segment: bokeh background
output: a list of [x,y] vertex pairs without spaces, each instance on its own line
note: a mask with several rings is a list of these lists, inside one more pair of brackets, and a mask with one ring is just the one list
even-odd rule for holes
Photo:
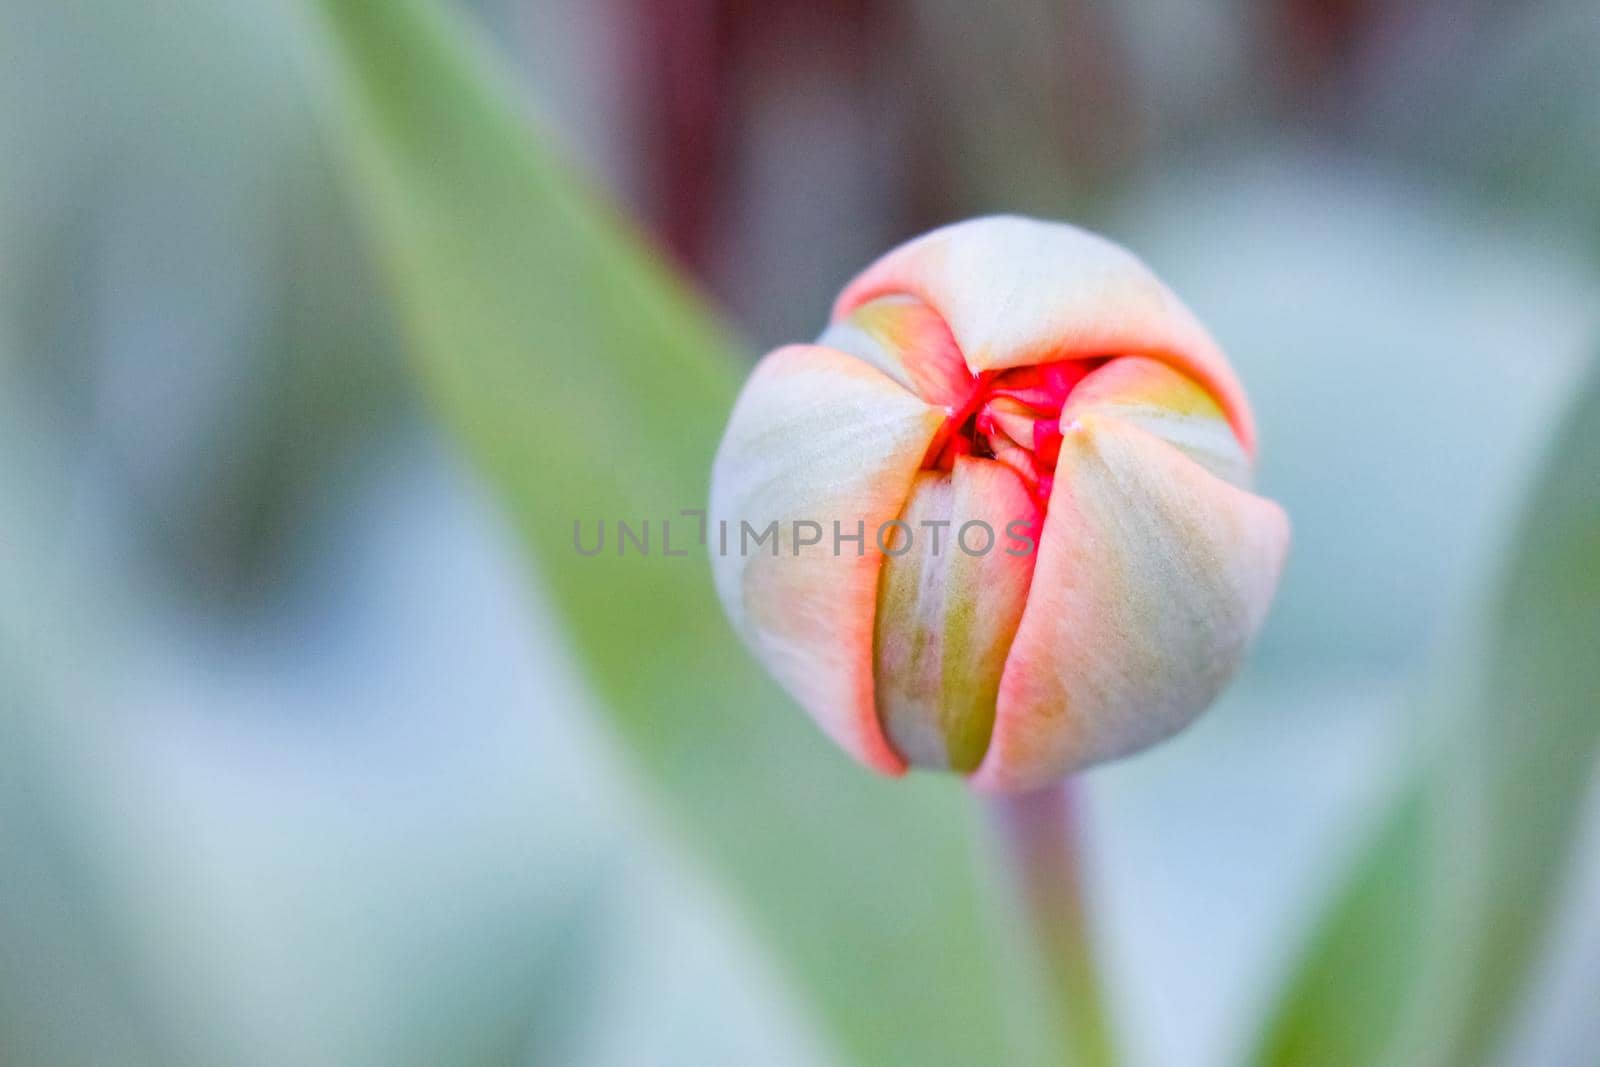
[[[832,1040],[630,767],[497,500],[434,417],[342,157],[328,30],[309,4],[239,0],[0,0],[0,1062],[35,1067],[111,1064],[815,1064],[835,1061]],[[1262,422],[1261,487],[1292,514],[1297,538],[1275,611],[1246,673],[1205,720],[1167,746],[1084,779],[1088,878],[1100,954],[1129,1062],[1177,1067],[1238,1063],[1307,935],[1426,734],[1418,708],[1496,572],[1519,511],[1600,336],[1600,16],[1592,2],[1016,2],[981,11],[958,0],[482,0],[455,6],[532,125],[723,312],[746,356],[817,333],[838,285],[889,245],[944,221],[997,210],[1071,219],[1128,244],[1182,294],[1232,355]],[[1600,803],[1589,800],[1537,985],[1498,1052],[1506,1063],[1577,1067],[1600,1058]]]

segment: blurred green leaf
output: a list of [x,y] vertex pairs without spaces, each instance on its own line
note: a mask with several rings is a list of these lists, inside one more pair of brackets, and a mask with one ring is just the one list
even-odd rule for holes
[[1384,1062],[1378,1057],[1400,1027],[1425,949],[1421,895],[1425,822],[1422,803],[1414,793],[1398,803],[1322,923],[1292,984],[1288,987],[1264,1047],[1254,1062],[1276,1065],[1344,1067]]
[[1554,442],[1516,533],[1508,563],[1483,618],[1468,632],[1452,673],[1429,704],[1441,712],[1418,788],[1406,793],[1328,916],[1277,1013],[1257,1062],[1287,1067],[1387,1063],[1418,1067],[1482,1063],[1491,1058],[1519,1006],[1561,893],[1589,790],[1600,761],[1600,654],[1600,449],[1600,364],[1595,364]]
[[[754,923],[849,1060],[875,1064],[1019,1062],[1051,1053],[1047,1012],[1018,1019],[1020,998],[1002,986],[1003,935],[969,797],[953,782],[932,778],[882,782],[852,765],[767,683],[737,646],[715,601],[696,521],[679,513],[704,506],[708,468],[739,377],[728,342],[695,300],[534,136],[510,102],[515,93],[445,16],[427,3],[323,0],[341,84],[354,194],[368,210],[433,402],[498,493],[533,557],[626,749],[656,797],[711,865],[737,908]],[[652,555],[579,557],[573,542],[575,521],[584,522],[586,543],[601,520],[651,524]],[[663,556],[661,520],[670,518],[674,550],[690,547],[688,559]]]

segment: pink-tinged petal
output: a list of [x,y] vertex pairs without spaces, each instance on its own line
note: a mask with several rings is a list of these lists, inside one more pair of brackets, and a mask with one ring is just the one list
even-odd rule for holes
[[1234,671],[1265,617],[1288,544],[1289,524],[1280,507],[1218,478],[1166,440],[1117,417],[1084,412],[1063,423],[1063,440],[1028,603],[1002,678],[993,737],[987,756],[970,782],[982,790],[1017,790],[1042,785],[1076,769],[1135,751],[1183,728],[1213,701]]
[[973,392],[975,382],[950,331],[938,313],[917,298],[900,295],[869,301],[854,309],[849,315],[830,324],[816,344],[841,350],[867,362],[932,404],[959,408]]
[[[882,558],[874,541],[878,527],[898,516],[928,446],[947,416],[861,360],[829,348],[799,344],[774,351],[759,363],[736,403],[712,472],[710,546],[718,592],[736,629],[771,672],[836,742],[868,765],[887,774],[901,773],[906,765],[884,738],[874,707],[872,660],[874,607]],[[758,534],[776,521],[778,540],[757,546],[742,536],[742,521]],[[842,542],[836,554],[833,522],[847,538],[862,529],[865,543]],[[797,527],[796,522],[818,524],[819,531]],[[821,541],[805,546],[815,532]]]
[[1253,484],[1253,462],[1242,446],[1217,401],[1193,380],[1181,374],[1168,365],[1149,358],[1127,357],[1113,360],[1087,375],[1075,388],[1060,415],[1060,424],[1069,425],[1074,418],[1091,414],[1115,417],[1164,439],[1217,476],[1245,490]]
[[1077,358],[1142,355],[1165,361],[1199,382],[1219,400],[1247,453],[1254,454],[1255,430],[1245,393],[1217,345],[1184,304],[1136,257],[1111,242],[1070,225],[1013,217],[990,217],[953,224],[906,243],[873,263],[844,290],[834,308],[834,322],[846,319],[861,305],[892,295],[911,295],[931,306],[944,320],[972,370],[983,371]]
[[998,691],[1009,648],[1025,607],[1034,559],[1031,540],[1025,543],[1012,535],[1036,536],[1037,513],[1023,481],[1009,467],[991,460],[960,457],[951,470],[919,472],[894,537],[880,577],[876,624],[875,653],[878,714],[891,743],[913,765],[971,773],[979,764],[990,740]]

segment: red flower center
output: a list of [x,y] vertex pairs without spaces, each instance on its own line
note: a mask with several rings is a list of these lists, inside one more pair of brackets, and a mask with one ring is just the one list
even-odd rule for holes
[[1061,443],[1060,413],[1074,386],[1107,360],[1103,359],[1062,361],[998,371],[990,371],[975,375],[971,392],[960,406],[953,408],[924,456],[923,469],[951,470],[957,456],[972,456],[1007,463],[1023,480],[1041,514],[1048,503]]

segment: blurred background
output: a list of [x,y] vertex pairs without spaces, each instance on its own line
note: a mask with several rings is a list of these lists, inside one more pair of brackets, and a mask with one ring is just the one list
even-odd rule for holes
[[[594,699],[493,498],[433,420],[332,141],[326,29],[299,3],[240,0],[0,0],[0,1062],[7,1064],[815,1064],[837,1054],[771,961],[657,816],[594,714]],[[1155,752],[1086,777],[1090,899],[1129,1062],[1179,1067],[1237,1062],[1308,928],[1393,788],[1418,729],[1414,703],[1488,576],[1600,331],[1600,15],[1588,0],[1082,3],[1022,0],[979,13],[957,0],[476,0],[457,9],[506,68],[524,111],[723,312],[749,355],[818,333],[836,288],[882,249],[938,223],[996,210],[1072,219],[1130,246],[1184,297],[1232,355],[1262,422],[1261,487],[1292,514],[1297,539],[1274,613],[1246,674],[1198,726]],[[1600,1061],[1600,804],[1591,803],[1539,1004],[1514,1026],[1506,1062],[1570,1067]]]

